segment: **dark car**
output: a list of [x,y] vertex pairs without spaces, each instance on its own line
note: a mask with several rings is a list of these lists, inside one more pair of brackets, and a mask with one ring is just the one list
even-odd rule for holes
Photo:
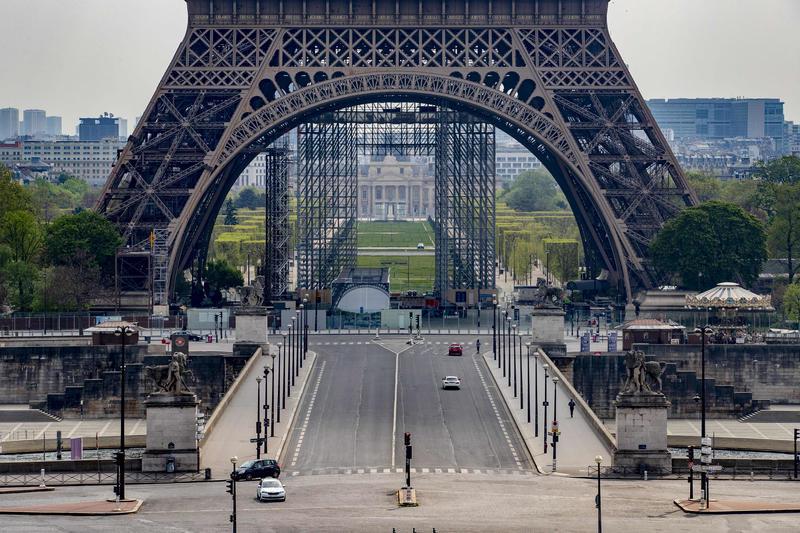
[[171,334],[174,335],[181,335],[187,337],[191,341],[204,341],[205,337],[199,334],[183,330],[185,331],[176,331]]
[[463,354],[463,349],[461,345],[459,344],[451,344],[448,351],[448,355],[453,356],[462,356]]
[[248,481],[254,479],[260,479],[268,477],[278,478],[281,472],[280,467],[274,459],[262,459],[260,460],[252,460],[242,463],[232,474],[233,479],[237,481],[243,480]]

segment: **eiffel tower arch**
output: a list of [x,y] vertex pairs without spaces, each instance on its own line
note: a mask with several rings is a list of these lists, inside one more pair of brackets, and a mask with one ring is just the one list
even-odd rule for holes
[[127,244],[122,254],[130,256],[130,287],[151,283],[141,273],[149,270],[135,259],[153,248],[163,250],[164,257],[148,259],[161,273],[151,281],[164,304],[178,274],[204,255],[216,215],[239,173],[282,134],[322,113],[363,103],[398,101],[429,103],[468,112],[510,134],[537,156],[556,179],[570,203],[588,251],[631,300],[635,291],[657,283],[647,258],[649,244],[666,220],[697,201],[610,36],[607,25],[608,0],[187,0],[188,31],[113,170],[98,201],[97,210],[119,226]]

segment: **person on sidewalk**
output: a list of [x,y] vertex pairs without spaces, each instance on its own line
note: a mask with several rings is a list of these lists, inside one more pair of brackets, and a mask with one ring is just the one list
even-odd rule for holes
[[576,402],[571,398],[568,404],[570,412],[570,417],[573,418],[574,418],[574,409],[576,405]]
[[480,354],[480,339],[477,339],[476,342],[476,349],[478,354]]

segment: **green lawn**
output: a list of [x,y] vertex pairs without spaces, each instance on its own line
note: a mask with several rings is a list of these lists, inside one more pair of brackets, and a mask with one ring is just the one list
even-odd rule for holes
[[[358,256],[358,267],[379,268],[390,268],[390,290],[401,292],[412,290],[426,292],[432,290],[435,271],[435,256]],[[410,266],[410,272],[408,272],[407,261]]]
[[358,222],[358,248],[382,247],[413,248],[419,243],[423,243],[427,249],[434,246],[432,230],[427,222],[419,222],[400,221],[396,222]]

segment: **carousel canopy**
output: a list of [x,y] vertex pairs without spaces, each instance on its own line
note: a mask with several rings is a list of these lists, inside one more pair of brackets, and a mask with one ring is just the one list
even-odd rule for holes
[[693,296],[686,295],[686,307],[691,308],[708,309],[712,308],[721,309],[750,309],[773,310],[771,303],[771,296],[762,296],[745,289],[736,283],[728,282],[718,284],[716,287]]

